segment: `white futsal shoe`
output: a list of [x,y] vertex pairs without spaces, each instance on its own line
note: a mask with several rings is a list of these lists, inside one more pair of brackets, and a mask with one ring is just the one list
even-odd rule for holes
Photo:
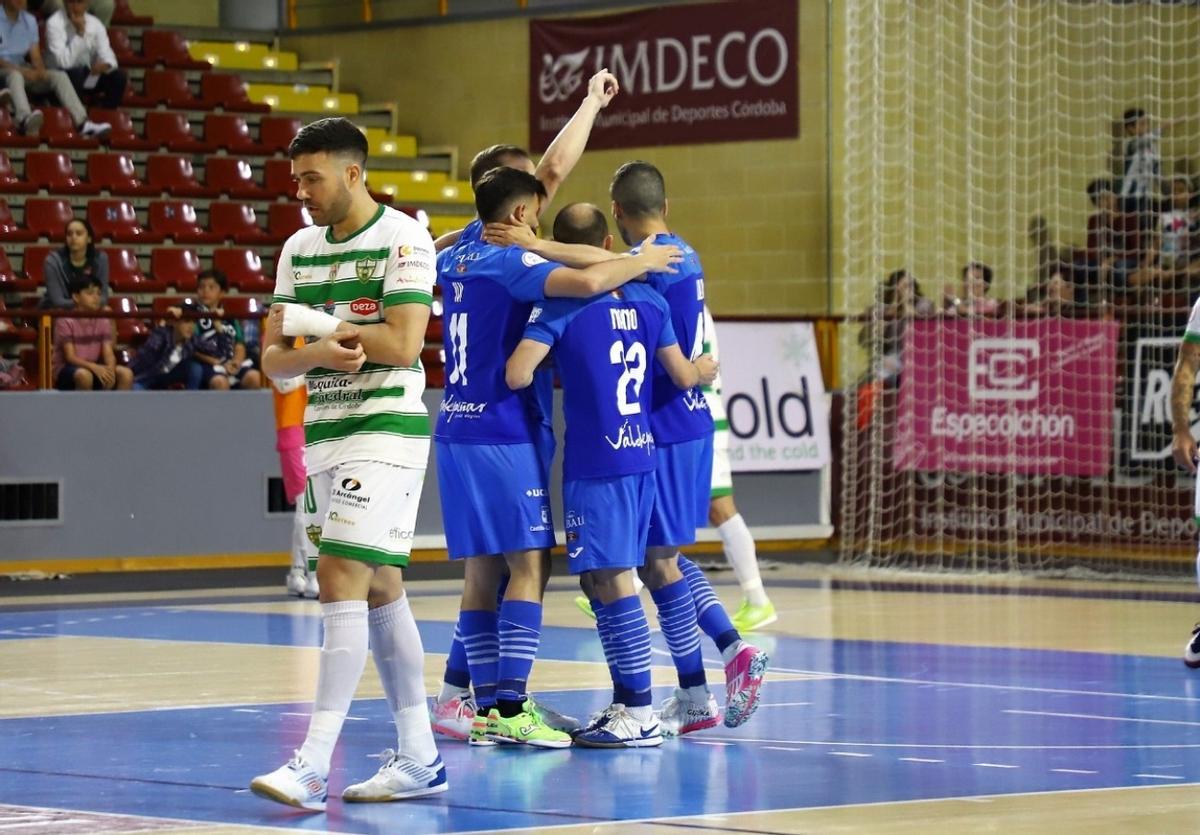
[[379,755],[383,763],[376,774],[366,781],[348,786],[341,797],[348,802],[387,802],[421,797],[443,792],[448,789],[445,767],[439,755],[426,767],[407,755],[399,754],[391,749],[386,749]]
[[292,568],[289,572],[286,578],[286,589],[289,596],[303,597],[307,578],[307,572],[302,569],[296,568]]
[[1190,668],[1195,669],[1200,668],[1200,622],[1193,629],[1191,638],[1185,647],[1183,658],[1185,665]]
[[250,789],[255,795],[290,806],[310,811],[322,811],[326,810],[327,792],[327,780],[316,773],[310,764],[302,758],[297,750],[292,760],[271,773],[255,777],[250,784]]
[[661,704],[659,717],[662,735],[668,737],[680,736],[690,733],[714,727],[720,722],[721,714],[714,696],[709,692],[704,702],[694,701],[688,691],[677,688],[672,696],[668,698]]
[[596,723],[574,735],[573,740],[575,745],[583,747],[612,748],[635,748],[660,746],[663,740],[658,719],[652,713],[649,720],[644,723],[634,717],[625,705],[615,703],[608,710],[604,711]]

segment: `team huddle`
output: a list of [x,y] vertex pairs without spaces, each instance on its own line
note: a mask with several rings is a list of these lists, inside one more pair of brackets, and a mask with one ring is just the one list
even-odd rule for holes
[[[301,129],[290,149],[299,194],[317,224],[293,235],[280,255],[275,295],[264,338],[263,371],[275,380],[306,375],[309,389],[304,428],[309,488],[321,526],[318,569],[324,634],[313,714],[304,743],[289,763],[251,782],[255,794],[310,811],[325,809],[331,756],[370,651],[376,664],[398,736],[374,777],[343,790],[345,801],[380,802],[431,795],[449,788],[433,732],[478,745],[610,748],[647,747],[719,724],[723,714],[709,688],[701,652],[701,631],[714,641],[725,662],[725,725],[736,728],[753,715],[768,662],[766,653],[744,641],[699,568],[679,553],[709,521],[714,467],[714,420],[706,394],[718,377],[697,252],[667,228],[663,175],[648,162],[620,166],[610,184],[613,216],[630,252],[614,254],[604,215],[592,204],[568,205],[553,218],[553,240],[538,239],[539,218],[581,153],[595,115],[616,93],[615,78],[601,71],[590,82],[588,98],[535,167],[524,150],[498,145],[479,153],[470,168],[478,219],[435,243],[417,221],[371,200],[365,182],[366,141],[345,119],[324,119]],[[550,492],[550,467],[556,444],[552,424],[555,376],[563,389],[563,506],[567,569],[580,580],[583,609],[594,616],[613,688],[611,705],[581,722],[530,698],[528,683],[541,638],[542,604],[556,528]],[[464,589],[441,692],[430,714],[424,696],[422,643],[403,585],[432,435],[446,540],[450,559],[464,559]],[[444,396],[433,425],[422,402],[425,375],[419,357],[437,284],[442,298],[446,368]],[[679,683],[656,712],[651,700],[651,629],[637,593],[648,587]],[[753,612],[757,625],[775,619],[765,596],[751,597],[735,617]]]

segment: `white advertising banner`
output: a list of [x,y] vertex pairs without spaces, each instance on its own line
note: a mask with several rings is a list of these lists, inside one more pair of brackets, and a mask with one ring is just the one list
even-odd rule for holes
[[733,472],[818,470],[831,461],[827,404],[813,327],[808,322],[719,322],[717,328],[722,395],[730,429],[730,458]]

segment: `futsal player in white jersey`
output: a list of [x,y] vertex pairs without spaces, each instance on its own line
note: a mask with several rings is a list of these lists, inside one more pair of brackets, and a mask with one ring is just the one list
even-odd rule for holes
[[[1198,445],[1191,432],[1191,409],[1194,396],[1197,371],[1200,366],[1200,301],[1196,301],[1191,311],[1180,346],[1176,364],[1172,378],[1171,409],[1173,432],[1172,450],[1175,462],[1192,473],[1197,473]],[[1200,668],[1200,624],[1196,624],[1184,651],[1184,663],[1191,668]],[[1195,500],[1194,519],[1200,526],[1200,481],[1198,481]],[[1200,554],[1197,560],[1197,572],[1200,579]]]
[[[419,358],[428,321],[435,274],[433,244],[428,232],[411,217],[374,203],[365,183],[366,139],[353,122],[331,117],[303,127],[288,149],[299,195],[316,224],[294,234],[284,246],[277,267],[276,290],[264,340],[263,369],[273,380],[306,374],[309,394],[305,417],[305,451],[310,485],[322,523],[318,567],[324,633],[313,713],[304,743],[289,763],[251,781],[254,794],[307,810],[324,811],[332,753],[365,666],[369,643],[397,730],[397,749],[385,751],[377,775],[343,790],[343,800],[358,802],[398,800],[446,791],[446,772],[435,745],[425,703],[423,645],[405,593],[400,569],[407,564],[429,450],[430,420],[422,401],[425,377]],[[293,347],[290,337],[309,337],[304,347]]]

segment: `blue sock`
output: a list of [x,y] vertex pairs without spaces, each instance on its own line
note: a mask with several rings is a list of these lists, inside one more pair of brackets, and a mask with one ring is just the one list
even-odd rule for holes
[[471,681],[467,656],[462,641],[460,625],[456,622],[454,634],[446,664],[443,680],[445,684],[462,689],[470,687]]
[[505,600],[501,605],[498,622],[499,642],[498,682],[496,697],[498,701],[524,702],[529,674],[539,646],[543,610],[542,603],[516,600]]
[[497,613],[488,611],[470,610],[460,612],[459,620],[464,648],[467,658],[477,706],[481,709],[494,707],[498,667],[499,645],[497,630]]
[[651,646],[649,628],[638,596],[628,596],[605,605],[604,610],[610,625],[615,657],[626,691],[624,704],[630,707],[650,706],[652,702],[651,689]]
[[677,670],[680,687],[684,689],[706,684],[695,605],[686,579],[681,579],[650,593],[657,607],[659,624]]
[[625,704],[626,695],[620,672],[615,660],[615,649],[611,636],[611,627],[606,610],[601,601],[597,598],[590,600],[591,607],[597,618],[597,628],[605,657],[613,684],[613,703]]
[[707,636],[714,641],[719,651],[723,651],[729,646],[740,640],[740,636],[701,569],[680,553],[678,557],[678,565],[688,585],[695,603],[698,626]]

